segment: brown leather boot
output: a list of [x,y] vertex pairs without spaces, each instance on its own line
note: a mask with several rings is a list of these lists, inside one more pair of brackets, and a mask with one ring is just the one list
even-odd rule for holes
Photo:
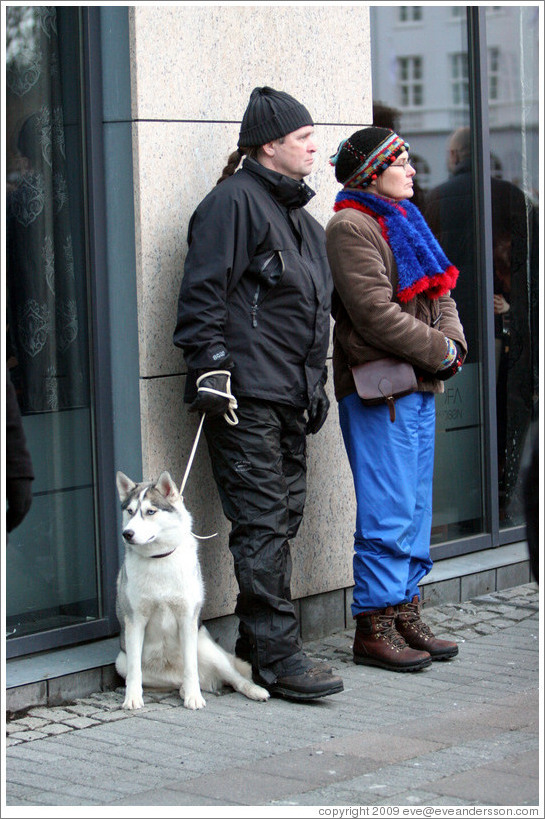
[[411,649],[395,628],[395,607],[388,607],[383,609],[362,613],[356,616],[356,631],[353,649],[353,657],[356,664],[377,666],[394,671],[418,671],[430,665],[432,661],[430,654],[426,651],[420,651]]
[[411,648],[426,651],[431,655],[432,660],[448,660],[458,655],[458,645],[452,641],[442,640],[435,637],[428,625],[423,622],[420,615],[420,601],[416,595],[411,602],[403,603],[396,606],[395,628]]

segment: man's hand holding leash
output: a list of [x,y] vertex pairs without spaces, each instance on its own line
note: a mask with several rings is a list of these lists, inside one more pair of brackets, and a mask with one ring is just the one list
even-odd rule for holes
[[214,370],[205,372],[198,377],[196,383],[199,394],[189,407],[190,413],[199,411],[205,413],[210,417],[223,415],[227,423],[233,426],[238,425],[238,419],[234,411],[238,406],[236,399],[231,392],[231,373],[227,370]]

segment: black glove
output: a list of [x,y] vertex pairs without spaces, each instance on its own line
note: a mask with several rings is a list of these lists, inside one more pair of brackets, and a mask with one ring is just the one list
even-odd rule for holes
[[229,370],[216,370],[203,373],[197,380],[198,395],[189,407],[189,412],[204,412],[209,417],[224,415],[230,424],[239,423],[233,410],[237,408],[237,402],[231,392],[230,382],[231,376]]
[[320,430],[326,420],[330,404],[329,400],[326,394],[323,382],[320,380],[316,386],[310,401],[308,409],[308,421],[306,427],[306,434],[315,434]]
[[461,370],[463,362],[463,356],[458,346],[454,341],[450,340],[451,344],[456,348],[456,353],[454,361],[445,369],[440,370],[435,373],[434,377],[442,381],[447,380],[453,376],[459,371]]
[[6,527],[8,533],[17,527],[23,520],[31,506],[32,500],[32,479],[24,478],[11,478],[6,480],[6,492],[8,504],[8,508],[6,516]]

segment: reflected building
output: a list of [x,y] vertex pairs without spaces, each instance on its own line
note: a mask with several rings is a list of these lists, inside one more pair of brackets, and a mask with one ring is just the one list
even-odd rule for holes
[[[394,109],[398,129],[409,142],[419,188],[418,204],[451,261],[461,270],[454,294],[470,349],[460,379],[437,400],[437,462],[434,492],[434,530],[436,541],[479,534],[491,526],[487,516],[487,496],[496,494],[499,529],[505,529],[524,522],[519,476],[522,453],[529,427],[537,416],[538,370],[538,245],[539,93],[537,72],[539,13],[536,7],[488,6],[483,10],[488,101],[491,225],[492,237],[481,236],[476,205],[478,192],[475,170],[480,148],[474,144],[472,126],[482,114],[471,105],[477,96],[471,92],[470,39],[465,6],[413,6],[371,8],[373,98],[377,110]],[[496,434],[486,429],[488,377],[495,384]],[[490,299],[485,305],[483,240],[492,244]],[[494,360],[486,353],[487,322],[494,322]],[[490,486],[486,463],[490,457],[497,467],[497,486]],[[455,502],[452,496],[452,480],[456,483]]]

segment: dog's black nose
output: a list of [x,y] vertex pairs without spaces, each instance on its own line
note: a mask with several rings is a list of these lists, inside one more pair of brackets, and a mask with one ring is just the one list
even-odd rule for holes
[[132,530],[124,530],[123,532],[123,536],[124,538],[127,542],[131,542],[134,536],[134,531]]

